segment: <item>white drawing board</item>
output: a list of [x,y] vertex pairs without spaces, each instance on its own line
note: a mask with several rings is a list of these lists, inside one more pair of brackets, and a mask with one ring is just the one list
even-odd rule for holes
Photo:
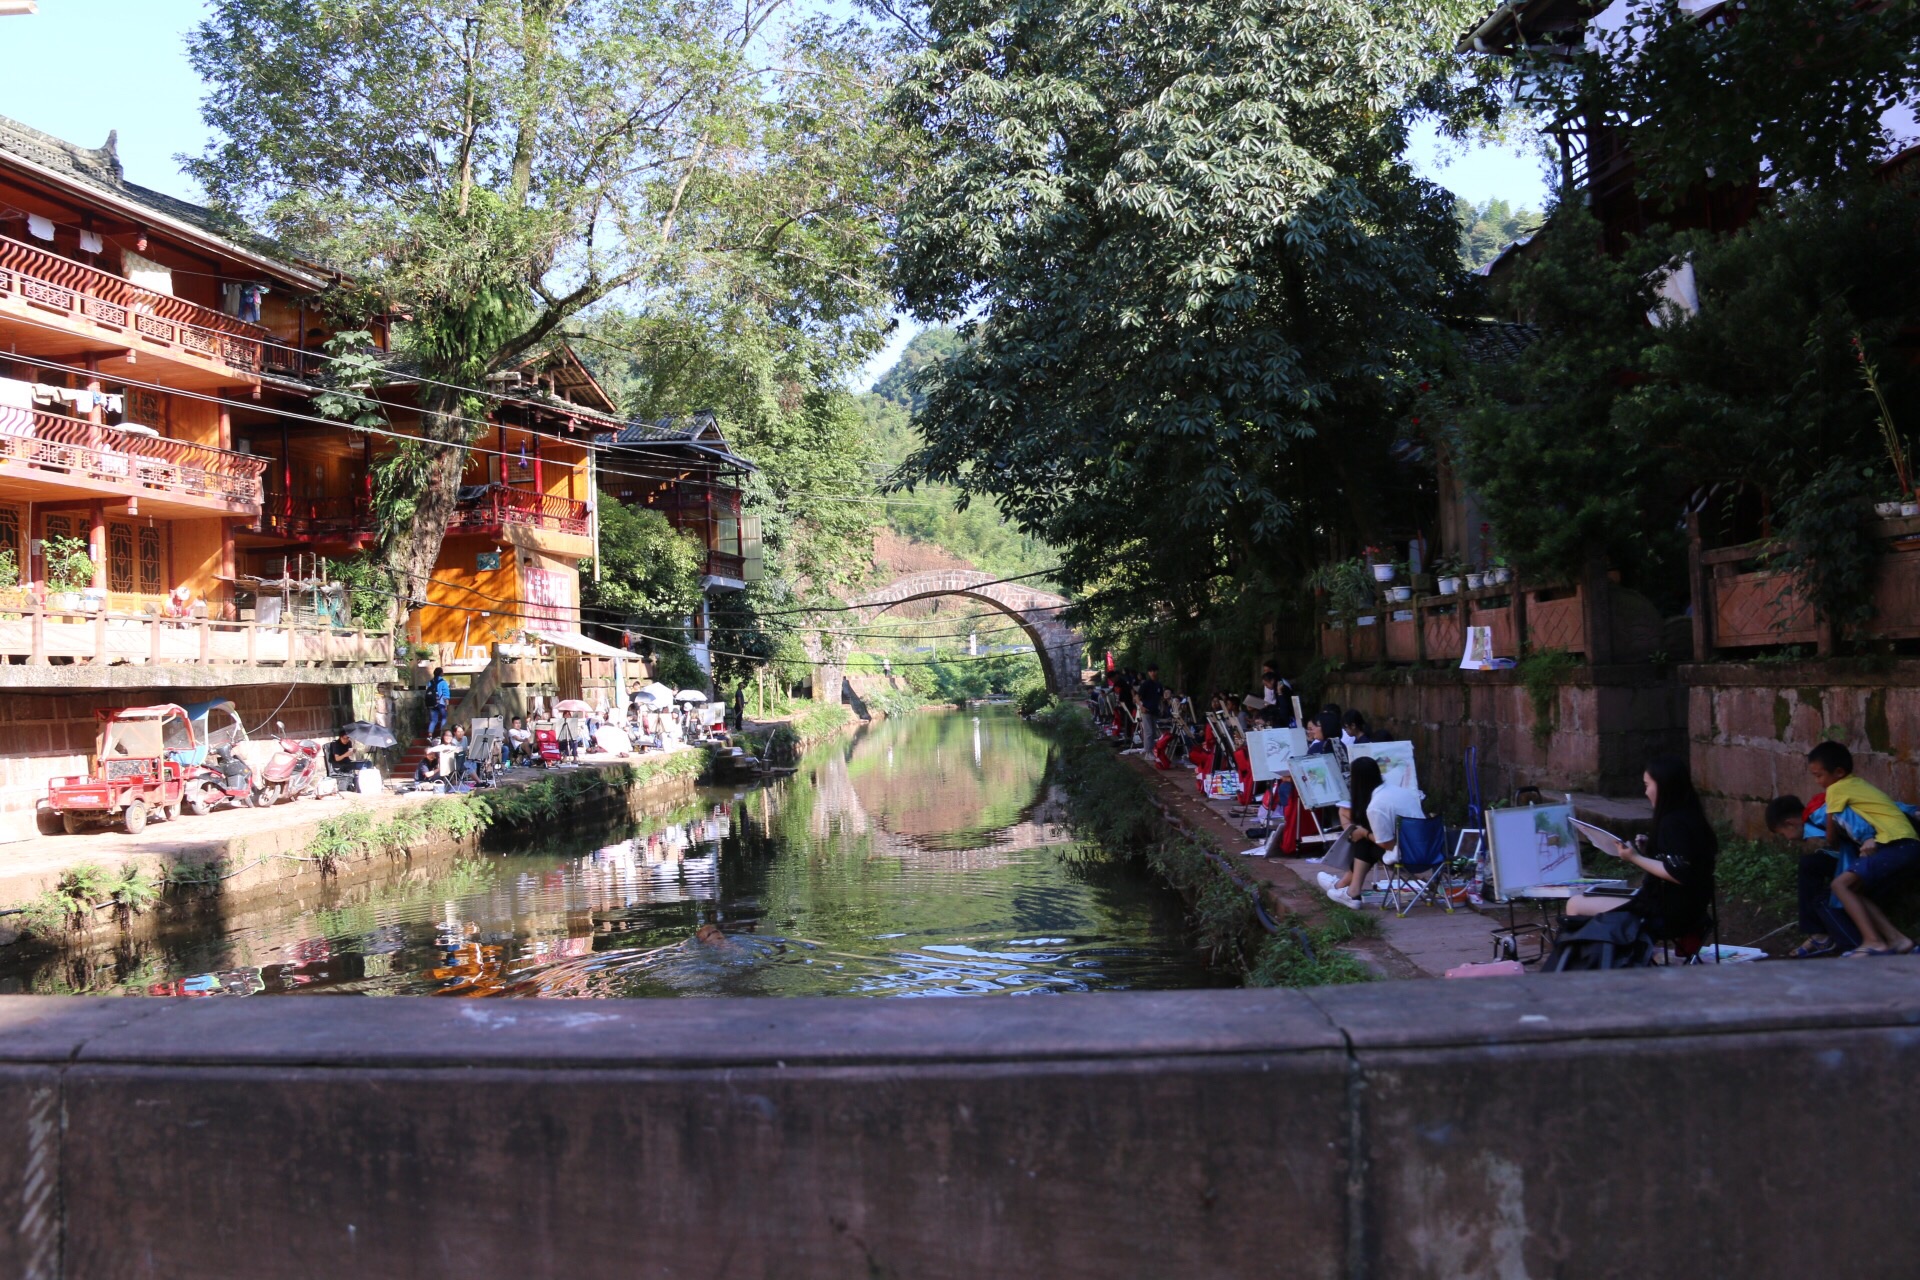
[[1496,897],[1508,900],[1534,887],[1567,885],[1582,878],[1578,841],[1573,825],[1573,807],[1564,804],[1490,810],[1485,817]]
[[1290,759],[1305,755],[1306,741],[1304,731],[1294,728],[1251,731],[1246,734],[1252,777],[1254,781],[1270,781],[1288,773]]
[[1350,760],[1365,757],[1374,758],[1379,765],[1385,785],[1402,786],[1415,790],[1419,790],[1413,744],[1409,741],[1356,744],[1349,748]]
[[1341,772],[1337,757],[1329,753],[1321,755],[1302,755],[1293,759],[1290,766],[1294,781],[1304,804],[1311,808],[1347,805],[1349,797],[1346,781]]

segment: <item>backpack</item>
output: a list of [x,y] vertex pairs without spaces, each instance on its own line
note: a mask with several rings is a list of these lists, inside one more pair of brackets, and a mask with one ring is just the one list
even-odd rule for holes
[[1541,972],[1624,969],[1651,966],[1654,946],[1639,917],[1623,909],[1615,909],[1598,916],[1570,921],[1559,933],[1552,951],[1541,967]]

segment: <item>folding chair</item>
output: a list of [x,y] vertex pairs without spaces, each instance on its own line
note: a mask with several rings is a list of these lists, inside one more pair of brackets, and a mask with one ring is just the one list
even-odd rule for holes
[[[1450,915],[1453,911],[1451,892],[1456,885],[1452,877],[1444,821],[1438,818],[1400,818],[1395,825],[1397,861],[1387,864],[1390,872],[1385,891],[1386,901],[1403,917],[1416,905],[1428,899],[1443,907]],[[1400,900],[1403,894],[1408,895],[1404,906]]]
[[1717,885],[1710,903],[1705,927],[1696,932],[1659,939],[1663,964],[1700,965],[1707,963],[1701,956],[1710,938],[1712,946],[1713,963],[1720,964],[1720,939]]
[[543,767],[553,768],[560,764],[563,758],[555,728],[549,727],[537,727],[533,730],[536,752]]

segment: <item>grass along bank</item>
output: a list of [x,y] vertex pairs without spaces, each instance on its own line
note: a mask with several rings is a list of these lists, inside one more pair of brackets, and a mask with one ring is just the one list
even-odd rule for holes
[[1078,707],[1057,702],[1035,714],[1032,721],[1050,736],[1056,747],[1054,777],[1067,796],[1071,826],[1082,842],[1074,857],[1141,861],[1185,898],[1196,943],[1216,965],[1232,968],[1250,986],[1310,986],[1369,981],[1375,976],[1359,959],[1340,949],[1345,942],[1379,933],[1379,922],[1371,916],[1329,904],[1323,917],[1280,912],[1268,887],[1238,875],[1219,848],[1201,834],[1174,831],[1141,781],[1128,771]]

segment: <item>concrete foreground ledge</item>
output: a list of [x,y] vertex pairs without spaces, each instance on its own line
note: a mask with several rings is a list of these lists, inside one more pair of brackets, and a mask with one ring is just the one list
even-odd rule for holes
[[1920,963],[1888,959],[1340,988],[920,1001],[798,1000],[524,1001],[320,998],[236,1000],[0,998],[0,1150],[0,1276],[1110,1277],[1283,1276],[1912,1276],[1920,1242],[1910,1137],[1920,1116]]

